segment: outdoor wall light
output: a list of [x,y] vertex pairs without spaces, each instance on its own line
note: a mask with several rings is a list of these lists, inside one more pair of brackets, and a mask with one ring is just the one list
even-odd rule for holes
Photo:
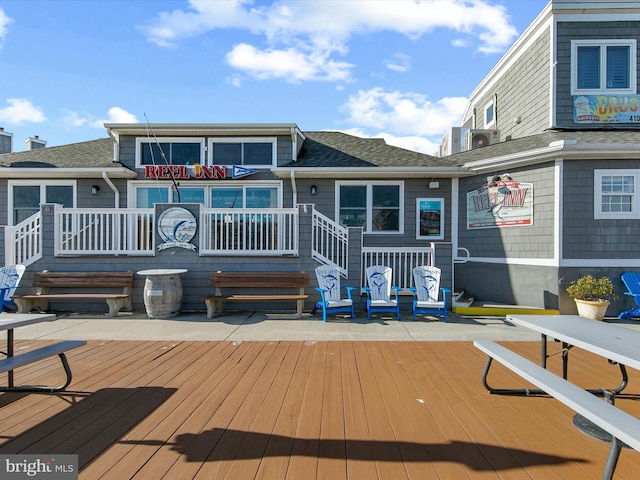
[[315,185],[311,185],[310,190],[311,195],[315,196],[317,193],[317,186]]
[[96,185],[92,185],[91,188],[91,195],[97,195],[100,189],[100,187]]

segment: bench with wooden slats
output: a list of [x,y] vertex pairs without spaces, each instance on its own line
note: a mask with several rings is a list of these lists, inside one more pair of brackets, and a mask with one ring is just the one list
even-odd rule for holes
[[[289,315],[279,315],[280,318],[301,318],[305,300],[309,297],[303,291],[309,287],[309,274],[305,272],[286,273],[280,272],[225,272],[220,271],[211,273],[210,286],[215,288],[215,294],[203,297],[207,308],[207,318],[212,318],[223,311],[223,302],[281,302],[296,301],[296,313]],[[237,293],[226,294],[222,289],[238,289],[238,288],[254,290],[258,289],[262,290],[267,289],[277,290],[286,289],[298,289],[298,294],[267,293],[253,293],[249,294]]]
[[569,407],[582,416],[610,434],[613,438],[603,474],[603,479],[611,479],[617,463],[623,443],[636,450],[640,451],[640,419],[639,419],[600,399],[593,394],[575,385],[501,345],[491,341],[474,341],[474,345],[489,356],[485,368],[485,375],[493,359]]
[[[37,293],[11,296],[18,308],[18,313],[28,313],[34,309],[45,311],[49,309],[49,301],[54,300],[64,301],[75,300],[87,301],[96,300],[105,300],[108,306],[108,317],[115,317],[122,308],[128,311],[133,310],[130,296],[134,277],[133,272],[56,272],[42,271],[34,274],[32,287],[37,288]],[[56,289],[55,293],[50,290]]]
[[61,342],[17,355],[0,359],[0,373],[9,372],[32,363],[43,360],[50,357],[58,356],[62,363],[66,376],[66,380],[64,384],[57,386],[15,386],[12,379],[7,387],[0,387],[0,391],[27,391],[50,392],[55,392],[63,390],[71,383],[72,377],[71,371],[65,355],[66,351],[85,345],[87,341],[79,340]]

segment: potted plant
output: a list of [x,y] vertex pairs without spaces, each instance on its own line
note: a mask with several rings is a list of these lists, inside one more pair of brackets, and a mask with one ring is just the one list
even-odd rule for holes
[[598,320],[602,320],[610,303],[610,300],[617,298],[614,286],[610,279],[606,275],[596,279],[591,275],[584,275],[576,280],[572,281],[566,289],[568,295],[575,300],[578,312],[581,317],[590,318]]

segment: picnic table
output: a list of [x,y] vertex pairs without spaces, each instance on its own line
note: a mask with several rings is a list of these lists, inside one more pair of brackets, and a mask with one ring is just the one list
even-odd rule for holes
[[[610,448],[603,472],[603,479],[612,479],[622,447],[626,445],[640,451],[640,420],[613,405],[616,395],[628,385],[627,366],[640,370],[640,331],[573,315],[507,315],[506,321],[541,333],[541,351],[540,366],[497,343],[489,341],[474,341],[474,345],[488,355],[482,378],[483,385],[491,394],[526,395],[549,394],[574,410],[577,414],[574,418],[574,425],[592,436],[610,442]],[[586,390],[567,381],[569,353],[573,347],[578,347],[619,365],[622,378],[620,384],[614,389],[599,388]],[[486,380],[493,360],[497,361],[539,388],[492,388]],[[549,337],[563,344],[558,352],[562,357],[562,378],[545,369],[549,355],[547,345]],[[591,394],[604,396],[607,401],[603,402]]]
[[[54,321],[57,317],[52,314],[11,314],[1,313],[0,318],[0,331],[7,331],[6,352],[0,352],[5,354],[6,358],[0,359],[0,372],[7,372],[7,385],[0,387],[0,391],[25,391],[54,392],[63,390],[71,383],[71,371],[64,353],[69,350],[86,344],[86,341],[63,341],[34,350],[28,351],[15,356],[14,337],[14,328],[45,322]],[[55,386],[43,386],[39,385],[19,386],[14,386],[14,370],[18,368],[56,355],[60,358],[67,377],[66,381],[63,385]]]

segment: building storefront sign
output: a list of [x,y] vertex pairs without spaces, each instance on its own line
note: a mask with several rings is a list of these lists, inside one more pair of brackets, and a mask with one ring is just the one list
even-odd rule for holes
[[182,248],[194,251],[196,250],[196,246],[190,242],[195,236],[197,229],[197,221],[193,214],[187,209],[178,207],[166,209],[158,218],[158,233],[164,242],[158,246],[158,252],[170,248]]
[[247,168],[240,166],[234,165],[230,167],[225,166],[183,165],[146,165],[144,172],[145,178],[164,180],[186,180],[193,179],[197,180],[208,179],[218,179],[222,180],[230,178],[235,179],[246,177],[257,173],[257,170]]
[[506,180],[484,185],[477,189],[467,193],[467,229],[525,226],[533,224],[533,183],[521,183],[511,180]]
[[573,122],[583,124],[600,124],[623,123],[640,123],[640,95],[582,95],[573,97],[574,109]]

